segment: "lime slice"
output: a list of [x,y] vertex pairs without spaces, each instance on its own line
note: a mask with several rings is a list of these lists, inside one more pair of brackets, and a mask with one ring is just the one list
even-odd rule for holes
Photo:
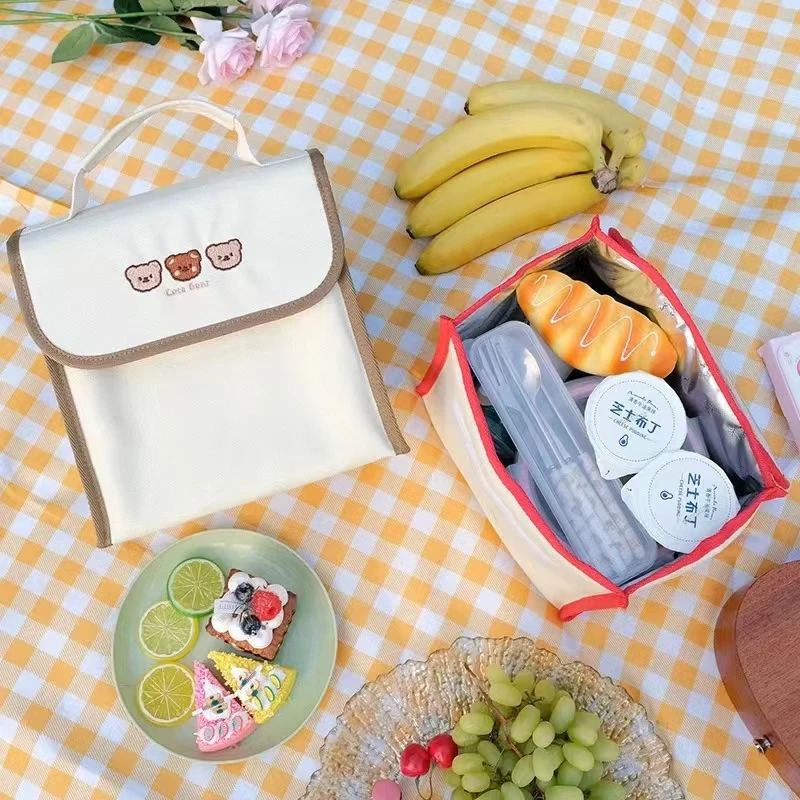
[[149,608],[142,618],[139,625],[139,642],[145,653],[152,658],[162,661],[176,660],[187,654],[192,648],[197,640],[199,627],[197,619],[185,616],[176,611],[170,602],[165,600],[158,603]]
[[192,672],[185,666],[179,663],[158,664],[144,675],[138,686],[137,699],[139,708],[144,717],[151,723],[162,726],[171,726],[179,724],[191,716],[194,705],[194,684]]
[[214,601],[220,597],[225,586],[225,578],[220,568],[213,562],[203,558],[190,558],[178,564],[170,574],[167,585],[167,593],[170,601],[177,611],[184,615],[196,617],[207,615],[213,611]]

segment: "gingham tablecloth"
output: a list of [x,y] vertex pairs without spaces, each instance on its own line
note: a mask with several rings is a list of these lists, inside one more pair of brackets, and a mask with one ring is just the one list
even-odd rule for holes
[[[604,92],[649,121],[650,187],[615,194],[601,214],[665,272],[688,306],[789,477],[800,464],[755,349],[769,337],[800,329],[797,255],[800,206],[798,2],[570,2],[315,0],[313,51],[283,74],[255,74],[227,88],[205,89],[197,84],[198,56],[172,45],[97,48],[75,65],[48,64],[60,27],[0,28],[0,235],[63,211],[72,169],[104,130],[143,105],[197,94],[239,113],[262,157],[314,145],[325,153],[345,231],[348,261],[410,454],[109,550],[95,550],[87,506],[43,359],[24,329],[6,266],[0,274],[0,604],[0,795],[21,798],[297,798],[317,765],[317,751],[348,696],[405,658],[420,658],[464,635],[528,635],[568,659],[578,658],[622,683],[646,708],[675,755],[675,773],[690,797],[705,800],[779,800],[792,794],[752,745],[719,680],[712,649],[713,623],[727,595],[772,566],[797,557],[800,490],[765,507],[735,544],[697,571],[635,596],[626,612],[597,612],[563,625],[503,548],[435,434],[414,388],[433,352],[435,319],[458,311],[528,259],[586,230],[589,214],[523,239],[460,271],[434,280],[419,277],[412,266],[419,246],[404,235],[405,205],[392,195],[393,176],[405,154],[458,118],[472,84],[531,73]],[[245,764],[221,767],[184,762],[150,743],[127,719],[113,687],[110,654],[117,607],[142,565],[178,537],[217,525],[258,529],[295,547],[325,581],[338,616],[340,639],[335,677],[320,709],[287,745]],[[233,147],[205,122],[164,116],[153,120],[94,173],[96,199],[112,200],[225,166]],[[265,224],[280,224],[281,209],[264,208]]]

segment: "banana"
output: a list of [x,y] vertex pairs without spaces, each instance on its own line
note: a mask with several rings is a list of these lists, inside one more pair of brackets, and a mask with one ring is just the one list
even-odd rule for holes
[[407,231],[412,238],[434,236],[469,213],[494,200],[524,188],[560,177],[590,170],[592,166],[592,160],[587,150],[562,150],[547,148],[534,148],[509,152],[498,155],[474,165],[450,178],[420,200],[410,213]]
[[[451,271],[496,248],[520,236],[585,211],[607,196],[594,187],[591,173],[587,172],[542,183],[523,189],[491,202],[466,216],[433,238],[418,259],[416,266],[420,274],[433,275]],[[620,177],[624,185],[632,185],[644,175],[644,161],[637,157],[623,161]]]
[[603,192],[613,191],[616,184],[616,172],[607,168],[602,142],[602,124],[596,116],[584,110],[565,105],[529,103],[496,108],[476,116],[469,116],[455,123],[452,127],[430,140],[404,162],[396,177],[395,192],[402,199],[415,199],[425,195],[459,172],[481,161],[504,152],[528,148],[543,147],[574,150],[583,148],[589,152],[598,185]]
[[646,123],[611,100],[579,87],[536,80],[519,80],[494,83],[483,87],[475,87],[470,94],[465,107],[467,114],[481,114],[489,110],[519,103],[539,102],[544,103],[552,102],[581,108],[593,113],[601,120],[604,131],[604,142],[612,153],[608,166],[615,169],[624,156],[635,156],[642,152],[646,143],[645,133]]
[[647,163],[641,156],[623,157],[619,170],[618,182],[620,188],[637,188],[643,185],[647,171]]

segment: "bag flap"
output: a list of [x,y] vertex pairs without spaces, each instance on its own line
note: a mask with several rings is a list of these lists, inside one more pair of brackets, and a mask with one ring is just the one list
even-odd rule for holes
[[342,233],[323,159],[317,150],[262,166],[232,165],[220,173],[85,210],[70,220],[63,219],[18,232],[9,240],[8,249],[16,291],[32,338],[47,356],[71,367],[96,368],[121,364],[293,314],[311,306],[328,293],[340,277],[344,264]]

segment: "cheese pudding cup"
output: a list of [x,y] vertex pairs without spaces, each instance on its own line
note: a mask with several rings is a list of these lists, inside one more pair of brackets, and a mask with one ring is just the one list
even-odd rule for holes
[[690,552],[700,543],[717,532],[738,513],[740,505],[731,482],[721,467],[702,455],[684,450],[662,455],[626,483],[621,492],[621,497],[648,534],[660,544],[669,549],[684,553]]
[[608,481],[637,473],[665,452],[677,451],[684,444],[687,432],[686,412],[676,393],[664,380],[641,371],[605,378],[590,394],[584,413],[586,428],[601,475]]

